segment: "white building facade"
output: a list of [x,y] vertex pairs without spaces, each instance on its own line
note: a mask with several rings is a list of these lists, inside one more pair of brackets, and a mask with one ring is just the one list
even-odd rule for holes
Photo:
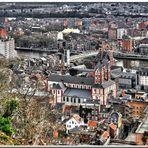
[[66,123],[66,131],[68,134],[69,130],[76,128],[77,127],[78,127],[86,125],[88,125],[84,123],[84,121],[79,115],[75,114],[74,114],[72,118],[69,119]]
[[18,57],[17,56],[17,51],[15,49],[15,43],[13,38],[6,40],[0,40],[0,54],[1,54],[7,58],[7,59],[12,58]]
[[117,39],[122,39],[123,35],[127,35],[127,30],[123,28],[119,28],[118,30],[117,28]]

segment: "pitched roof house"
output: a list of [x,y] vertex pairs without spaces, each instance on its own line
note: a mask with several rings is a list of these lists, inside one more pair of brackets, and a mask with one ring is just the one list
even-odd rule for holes
[[76,128],[77,127],[79,127],[85,125],[84,122],[83,118],[81,118],[78,114],[74,114],[67,122],[66,120],[66,131],[68,134],[69,130]]

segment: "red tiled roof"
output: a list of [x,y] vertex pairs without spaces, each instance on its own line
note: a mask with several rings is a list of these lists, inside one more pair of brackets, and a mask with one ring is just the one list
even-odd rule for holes
[[96,127],[98,122],[97,121],[93,121],[92,120],[88,121],[88,126],[92,127]]
[[1,38],[5,38],[5,40],[8,36],[8,34],[6,30],[2,28],[0,28],[0,36]]
[[53,133],[53,137],[56,138],[58,138],[59,134],[58,131],[54,131]]
[[103,140],[104,139],[108,139],[109,135],[109,134],[106,130],[102,135]]
[[116,130],[117,129],[117,125],[116,125],[112,123],[109,125],[112,129]]

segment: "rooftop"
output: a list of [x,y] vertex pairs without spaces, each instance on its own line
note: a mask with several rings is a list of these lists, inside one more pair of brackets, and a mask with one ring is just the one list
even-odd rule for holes
[[117,125],[116,125],[113,123],[112,122],[109,126],[113,129],[116,130],[117,129]]
[[148,44],[141,44],[140,43],[139,48],[143,47],[141,48],[148,48]]
[[74,114],[73,117],[77,122],[80,122],[81,121],[81,117],[77,114]]
[[136,74],[135,73],[127,72],[116,72],[112,73],[112,75],[117,76],[127,77],[131,78],[136,76]]
[[94,79],[93,78],[83,77],[79,77],[75,76],[65,75],[51,74],[49,77],[49,81],[60,82],[70,83],[77,84],[92,85],[93,85],[94,81]]
[[96,88],[106,88],[114,84],[115,84],[115,82],[111,80],[107,80],[109,81],[106,81],[101,84],[94,84],[93,87]]
[[106,130],[101,136],[102,138],[106,140],[107,138],[108,140],[109,134]]
[[88,122],[88,126],[95,127],[99,124],[97,123],[99,122],[91,120],[89,121]]
[[87,90],[78,89],[72,88],[74,89],[68,88],[67,89],[64,93],[64,96],[68,96],[72,97],[75,96],[81,98],[91,99],[91,92]]
[[148,70],[148,67],[144,67],[146,68],[142,68],[138,71],[142,72],[146,72],[147,74]]

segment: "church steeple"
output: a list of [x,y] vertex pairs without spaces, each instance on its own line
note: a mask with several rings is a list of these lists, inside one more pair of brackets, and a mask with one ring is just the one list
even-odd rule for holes
[[96,66],[95,67],[95,75],[94,73],[95,77],[95,84],[100,84],[104,82],[104,81],[108,81],[110,78],[111,73],[110,70],[110,64],[109,57],[107,53],[108,52],[106,52],[102,50],[100,50],[99,59],[99,60]]
[[103,66],[101,62],[98,62],[97,66],[96,64],[95,73],[95,84],[99,84],[103,82],[104,80],[104,75]]

